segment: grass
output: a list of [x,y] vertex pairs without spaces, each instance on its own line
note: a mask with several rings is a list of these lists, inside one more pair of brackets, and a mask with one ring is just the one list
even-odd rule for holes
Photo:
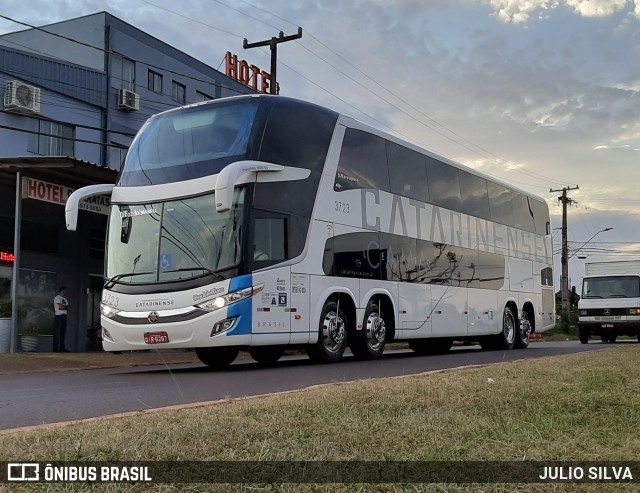
[[[0,435],[0,460],[41,461],[64,460],[507,460],[636,460],[640,452],[640,369],[637,363],[640,349],[636,344],[602,351],[394,379],[334,385],[291,394],[227,402],[210,407],[142,414],[128,418],[110,419],[64,427]],[[392,485],[146,485],[104,485],[89,487],[101,491],[324,491],[547,492],[637,491],[637,485]],[[52,485],[31,485],[28,491],[88,491],[89,486]]]

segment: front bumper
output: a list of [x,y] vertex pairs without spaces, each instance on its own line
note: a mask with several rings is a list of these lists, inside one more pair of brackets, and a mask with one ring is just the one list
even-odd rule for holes
[[[202,311],[195,316],[184,317],[181,321],[178,317],[164,317],[161,311],[157,322],[151,322],[141,318],[135,324],[128,320],[124,323],[113,318],[101,316],[103,347],[105,351],[128,351],[158,349],[178,349],[221,346],[250,346],[251,339],[250,320],[242,314],[231,315],[227,309],[212,312]],[[217,334],[213,333],[216,324],[230,317],[236,318],[232,329]],[[168,342],[150,344],[145,341],[145,334],[156,334],[165,333],[168,337]],[[242,330],[248,324],[250,330]],[[251,303],[250,299],[240,303]]]
[[638,336],[640,333],[640,321],[614,321],[579,321],[578,328],[581,334],[588,335],[599,335],[634,336]]

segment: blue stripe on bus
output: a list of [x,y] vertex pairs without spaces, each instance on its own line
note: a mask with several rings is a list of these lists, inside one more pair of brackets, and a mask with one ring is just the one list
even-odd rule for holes
[[[252,298],[248,298],[237,303],[233,304],[228,307],[227,316],[229,318],[236,317],[236,323],[234,327],[227,335],[246,335],[252,333]],[[238,277],[232,279],[230,283],[229,292],[235,292],[252,286],[252,275],[246,275]]]

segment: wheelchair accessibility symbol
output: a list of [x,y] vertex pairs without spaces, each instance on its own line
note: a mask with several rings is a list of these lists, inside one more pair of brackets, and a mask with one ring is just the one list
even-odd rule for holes
[[167,270],[171,268],[172,266],[172,255],[170,254],[161,254],[160,261],[160,266],[161,270]]

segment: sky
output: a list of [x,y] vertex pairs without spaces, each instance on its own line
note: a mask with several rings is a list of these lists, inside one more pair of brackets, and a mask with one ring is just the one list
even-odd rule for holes
[[[322,104],[545,198],[550,206],[552,228],[560,228],[562,209],[553,190],[580,186],[568,194],[574,201],[568,211],[571,284],[580,286],[585,261],[640,259],[640,202],[635,181],[640,178],[640,0],[184,0],[180,2],[161,0],[2,0],[0,13],[30,24],[41,25],[105,10],[217,69],[228,50],[268,71],[270,63],[268,49],[242,50],[242,40],[259,41],[279,33],[296,34],[298,25],[303,28],[303,38],[278,46],[278,78],[282,94]],[[24,28],[0,20],[0,34]],[[561,233],[554,229],[554,251],[560,251]]]

